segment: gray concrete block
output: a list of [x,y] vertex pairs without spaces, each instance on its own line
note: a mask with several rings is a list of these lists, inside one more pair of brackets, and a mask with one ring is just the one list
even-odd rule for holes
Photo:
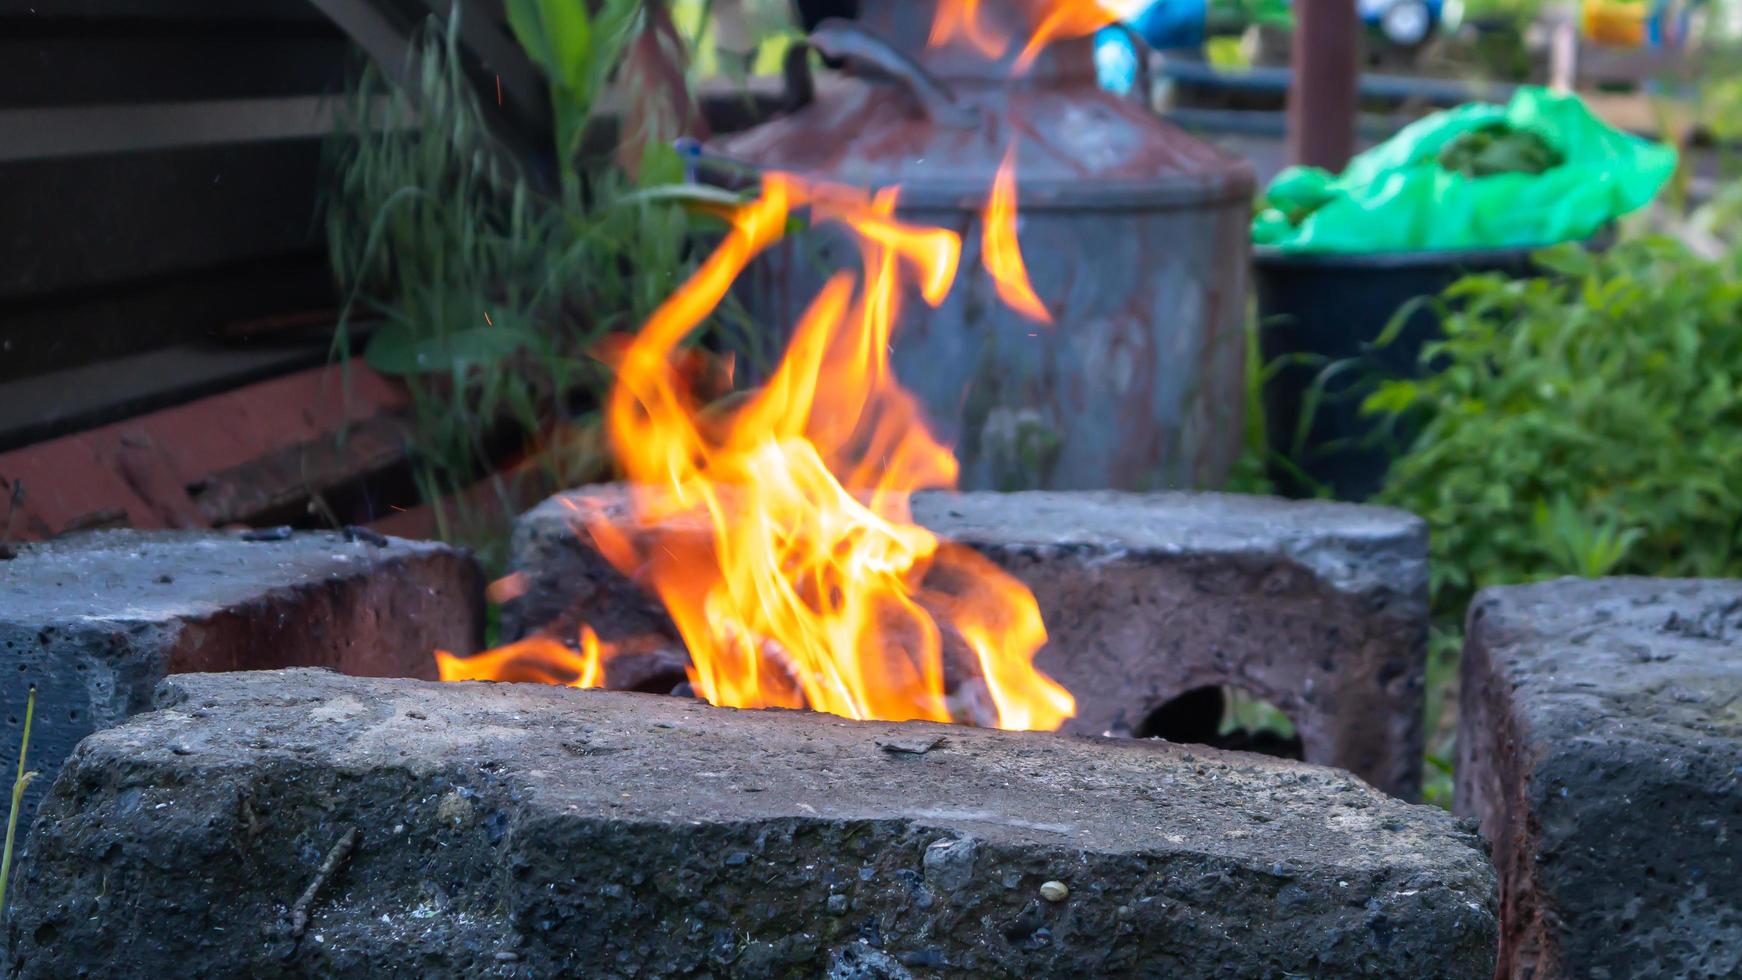
[[[21,979],[98,974],[123,961],[138,975],[397,977],[887,976],[892,977],[1490,977],[1496,944],[1492,869],[1475,835],[1443,811],[1399,802],[1334,769],[1167,743],[912,724],[861,723],[809,712],[720,710],[686,698],[534,685],[434,684],[292,671],[177,676],[163,684],[160,709],[85,739],[60,775],[16,885],[10,966]],[[295,937],[292,912],[329,853],[355,831],[355,849],[306,906],[307,930]],[[889,743],[933,745],[927,752],[889,752]]]
[[[944,538],[974,547],[1025,583],[1037,597],[1051,639],[1036,661],[1077,696],[1079,712],[1065,730],[1087,734],[1142,732],[1151,714],[1182,693],[1214,685],[1233,685],[1273,703],[1295,723],[1308,761],[1346,768],[1391,793],[1414,799],[1420,792],[1428,584],[1426,527],[1411,514],[1375,507],[1221,494],[1082,492],[917,494],[914,517]],[[629,503],[623,486],[598,486],[556,496],[524,515],[516,526],[510,563],[524,574],[529,591],[503,611],[506,636],[545,630],[570,638],[584,621],[609,640],[673,632],[658,602],[615,571],[594,549],[580,516],[626,523]]]
[[22,827],[62,760],[81,738],[148,707],[154,687],[168,673],[323,665],[354,674],[435,678],[434,648],[476,650],[482,641],[482,575],[469,555],[442,544],[388,539],[384,547],[334,533],[306,532],[279,541],[248,541],[231,533],[106,531],[24,546],[12,560],[0,561],[0,694],[0,771],[14,772],[28,688],[35,683],[39,696],[27,763],[44,774],[31,788]]
[[1500,977],[1556,978],[1734,977],[1742,974],[1742,581],[1568,580],[1481,592],[1471,609],[1463,665],[1456,798],[1458,812],[1477,818],[1493,847],[1501,878],[1503,919]]

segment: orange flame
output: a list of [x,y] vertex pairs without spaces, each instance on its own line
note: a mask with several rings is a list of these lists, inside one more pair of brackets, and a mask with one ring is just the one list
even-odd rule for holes
[[961,39],[987,58],[994,59],[1002,57],[1012,42],[1008,36],[999,34],[982,24],[979,12],[979,0],[941,0],[934,19],[928,42],[931,47],[944,47]]
[[1015,62],[1014,71],[1020,73],[1029,70],[1045,47],[1059,40],[1085,36],[1096,32],[1121,18],[1120,7],[1130,5],[1088,0],[1055,0],[1028,39],[1027,43]]
[[1033,289],[1020,248],[1017,232],[1016,148],[1013,144],[998,170],[985,214],[982,249],[986,268],[994,280],[998,295],[1011,308],[1034,320],[1050,324],[1053,318]]
[[[1034,22],[1013,65],[1013,73],[1020,74],[1029,70],[1046,47],[1058,41],[1089,35],[1129,15],[1144,4],[1136,0],[1046,0],[1040,3],[1028,0],[1035,9],[1027,14]],[[927,43],[933,48],[959,43],[965,43],[985,57],[996,60],[1008,54],[1017,41],[1011,34],[987,23],[982,16],[980,0],[940,0]]]
[[[1054,729],[1076,710],[1071,694],[1032,665],[1047,635],[1032,594],[971,549],[941,542],[910,517],[911,492],[954,485],[956,460],[926,429],[918,402],[895,381],[887,356],[906,282],[934,307],[946,298],[956,276],[962,243],[948,230],[911,225],[896,218],[897,190],[866,193],[775,174],[765,178],[762,197],[733,214],[731,231],[694,277],[664,303],[617,357],[617,383],[607,404],[607,426],[633,493],[634,527],[595,517],[586,520],[596,547],[618,568],[633,572],[661,597],[691,655],[690,681],[697,694],[716,704],[743,707],[806,707],[858,719],[972,721],[1009,729]],[[784,358],[767,383],[726,414],[705,412],[686,382],[682,342],[715,309],[752,257],[780,238],[791,210],[807,205],[814,223],[843,225],[860,244],[861,268],[831,277],[798,323]],[[585,630],[579,655],[552,638],[538,638],[467,660],[439,654],[442,679],[524,679],[584,686],[599,685],[611,651]],[[972,681],[946,692],[946,661]]]
[[[942,542],[911,519],[913,491],[955,485],[957,461],[927,430],[918,402],[894,379],[887,353],[908,287],[932,307],[944,302],[957,276],[962,241],[948,230],[913,225],[897,219],[898,190],[866,192],[771,173],[760,198],[729,215],[731,231],[693,277],[659,308],[635,337],[605,350],[618,376],[606,407],[606,427],[632,493],[632,522],[582,514],[594,544],[613,565],[649,585],[665,605],[690,654],[689,680],[696,693],[715,704],[742,707],[807,707],[856,719],[967,721],[1009,729],[1055,729],[1076,711],[1071,694],[1032,665],[1047,636],[1035,599],[1022,585],[971,549]],[[813,224],[841,225],[860,245],[861,268],[833,275],[798,322],[784,358],[765,385],[728,409],[708,405],[708,374],[682,343],[715,310],[752,258],[781,238],[792,210],[808,207]],[[521,680],[584,687],[601,686],[613,651],[583,626],[578,653],[551,636],[536,637],[468,659],[437,653],[442,680]],[[1053,322],[1030,281],[1017,236],[1016,149],[1014,144],[999,168],[985,211],[982,252],[1001,301],[1029,318]],[[1118,18],[1113,0],[1031,0],[1032,29],[1014,63],[1025,72],[1048,43],[1093,32]],[[941,0],[929,41],[934,46],[964,43],[990,59],[1007,56],[1016,40],[982,20],[979,0]],[[509,578],[495,588],[504,597],[524,590],[524,580]]]
[[602,687],[604,680],[604,665],[608,652],[590,628],[581,629],[581,651],[575,652],[554,637],[536,636],[471,657],[459,657],[446,651],[435,651],[439,679],[445,682],[484,680],[537,683],[586,688]]
[[485,595],[488,602],[499,605],[515,600],[529,591],[524,573],[515,572],[487,584]]

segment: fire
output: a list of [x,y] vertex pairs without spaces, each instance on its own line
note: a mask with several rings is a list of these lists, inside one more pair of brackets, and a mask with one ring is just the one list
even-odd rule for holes
[[[759,199],[736,212],[721,246],[615,355],[617,382],[607,404],[607,426],[633,493],[634,526],[581,515],[596,545],[612,564],[652,587],[668,610],[692,658],[688,677],[696,693],[715,704],[742,707],[807,707],[856,719],[973,721],[1008,729],[1054,729],[1075,712],[1071,694],[1031,663],[1047,636],[1034,598],[1023,586],[968,548],[947,544],[913,522],[908,504],[913,491],[954,485],[956,460],[926,429],[918,402],[898,384],[887,361],[891,335],[910,284],[930,306],[943,302],[955,281],[962,243],[952,231],[909,224],[897,218],[898,191],[866,192],[771,174]],[[766,384],[727,412],[707,411],[689,386],[682,343],[712,313],[751,259],[780,238],[793,211],[808,206],[812,223],[842,226],[860,245],[861,268],[831,277],[797,325],[783,360]],[[438,654],[442,679],[532,680],[585,687],[601,685],[612,652],[586,629],[579,654],[548,636],[467,659]],[[1021,275],[1011,213],[1008,234],[998,233],[1000,262]],[[995,194],[987,214],[1013,211],[1013,175],[1001,203]],[[946,674],[963,683],[947,691]]]
[[586,688],[602,686],[604,679],[603,666],[605,654],[601,643],[591,629],[583,628],[581,632],[581,650],[577,653],[553,637],[537,636],[468,658],[458,657],[445,651],[436,651],[439,678],[445,682],[484,680],[538,683]]
[[1016,223],[1017,216],[1016,147],[1012,145],[998,171],[983,222],[983,252],[986,268],[994,280],[998,294],[1005,304],[1032,319],[1051,324],[1052,318],[1032,287],[1019,246]]
[[[1127,18],[1145,7],[1147,0],[1029,0],[1015,4],[1001,0],[1012,7],[1021,7],[1030,23],[1013,66],[1014,75],[1029,71],[1045,47],[1058,41],[1089,35],[1113,23]],[[940,0],[928,42],[934,48],[964,42],[984,57],[995,60],[1005,57],[1018,45],[1017,32],[1009,26],[989,22],[982,12],[980,0]]]
[[[965,721],[1014,730],[1055,729],[1076,710],[1071,694],[1032,665],[1047,636],[1035,599],[1021,584],[970,549],[943,542],[911,519],[912,493],[956,484],[957,460],[927,429],[920,406],[892,374],[888,356],[901,305],[911,291],[934,308],[946,299],[957,277],[963,244],[955,233],[898,219],[899,190],[865,191],[769,173],[758,199],[729,215],[730,232],[692,278],[665,302],[634,337],[605,349],[618,378],[606,405],[606,429],[632,494],[632,521],[582,511],[579,518],[602,555],[660,596],[690,654],[689,681],[695,692],[714,704],[739,707],[806,707],[855,719]],[[717,390],[683,342],[712,314],[750,261],[781,238],[793,211],[808,209],[812,225],[836,225],[859,244],[860,267],[830,277],[796,326],[784,358],[764,385],[724,409],[708,403]],[[470,659],[437,654],[443,680],[521,680],[584,687],[602,686],[614,651],[583,627],[578,652],[551,636],[536,637]],[[1030,282],[1017,237],[1016,146],[1010,146],[983,211],[982,257],[1002,302],[1030,319],[1053,322]],[[1007,17],[1018,7],[1033,21],[1014,66],[1024,72],[1048,42],[1091,33],[1118,17],[1114,3],[1032,0],[993,9]],[[930,39],[932,45],[967,44],[986,57],[1001,59],[1017,47],[1005,24],[987,24],[978,0],[942,0]],[[509,596],[525,584],[510,578],[497,591]]]
[[928,43],[933,47],[945,47],[960,40],[969,44],[987,58],[994,60],[1003,57],[1012,42],[1009,36],[982,25],[979,10],[979,0],[942,0],[935,16]]

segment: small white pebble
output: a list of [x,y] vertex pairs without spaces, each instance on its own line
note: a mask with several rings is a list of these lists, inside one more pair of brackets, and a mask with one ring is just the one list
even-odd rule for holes
[[1069,889],[1064,883],[1055,880],[1043,883],[1039,889],[1040,896],[1047,901],[1055,903],[1064,901],[1069,895]]

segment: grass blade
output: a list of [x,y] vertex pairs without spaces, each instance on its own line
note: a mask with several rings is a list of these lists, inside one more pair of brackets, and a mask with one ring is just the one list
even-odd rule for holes
[[14,850],[17,822],[22,806],[22,800],[26,787],[38,773],[25,771],[26,760],[36,697],[36,688],[33,684],[29,690],[17,774],[11,796],[11,802],[3,851],[0,855],[0,915],[4,914],[6,893]]

